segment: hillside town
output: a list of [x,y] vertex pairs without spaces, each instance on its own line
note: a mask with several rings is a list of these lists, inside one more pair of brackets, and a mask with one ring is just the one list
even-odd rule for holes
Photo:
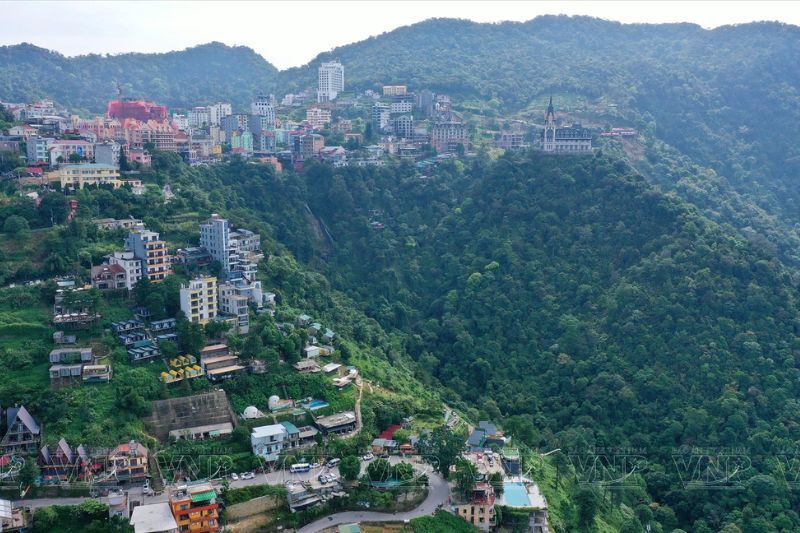
[[19,123],[0,136],[0,151],[15,154],[26,164],[15,172],[22,185],[59,183],[62,188],[80,189],[89,184],[106,184],[115,187],[128,186],[141,193],[143,184],[130,171],[150,166],[152,151],[175,152],[189,165],[209,164],[233,155],[273,166],[277,172],[287,169],[302,170],[311,160],[338,166],[381,166],[391,159],[412,162],[422,169],[444,158],[468,154],[480,146],[514,150],[536,147],[549,153],[591,153],[593,136],[636,136],[636,131],[627,127],[607,130],[585,128],[579,123],[561,124],[555,113],[551,96],[542,122],[526,124],[515,121],[504,131],[481,130],[455,110],[450,96],[423,88],[413,92],[407,85],[383,85],[381,93],[370,89],[361,92],[345,91],[345,66],[335,61],[320,64],[317,88],[283,96],[279,101],[274,94],[254,95],[249,109],[235,109],[231,103],[217,102],[170,112],[166,106],[141,99],[125,97],[120,87],[118,99],[109,101],[105,116],[85,117],[74,114],[48,99],[30,103],[0,102]]
[[[34,408],[21,404],[2,409],[1,480],[20,490],[20,500],[0,500],[2,531],[28,531],[37,505],[59,504],[59,497],[26,501],[28,491],[51,495],[54,488],[73,490],[83,502],[91,496],[108,505],[109,517],[122,520],[138,533],[165,531],[221,532],[224,523],[287,511],[305,516],[301,531],[358,531],[361,514],[351,511],[336,512],[338,499],[356,500],[356,508],[371,508],[371,498],[388,497],[372,519],[414,518],[444,511],[485,532],[498,527],[497,508],[524,511],[530,532],[548,533],[548,504],[529,471],[538,455],[518,447],[494,422],[480,421],[474,426],[449,407],[423,422],[409,412],[377,428],[380,433],[363,436],[361,404],[364,393],[382,389],[346,360],[347,342],[323,319],[279,309],[280,297],[259,279],[259,264],[269,257],[259,234],[214,213],[190,226],[196,245],[175,247],[156,229],[164,222],[131,218],[97,218],[91,224],[115,243],[86,279],[58,277],[50,321],[53,330],[47,377],[52,390],[111,386],[115,381],[115,365],[147,369],[153,385],[166,392],[141,408],[141,419],[152,442],[123,441],[111,448],[49,437]],[[477,129],[454,110],[450,96],[424,89],[412,93],[406,85],[384,85],[381,91],[345,92],[344,65],[328,61],[319,66],[317,88],[282,96],[256,95],[248,111],[219,102],[171,112],[163,105],[118,94],[102,117],[81,117],[46,99],[30,104],[3,103],[16,122],[0,139],[0,151],[13,153],[25,164],[3,176],[38,205],[42,196],[55,190],[72,197],[85,188],[126,189],[139,197],[154,187],[140,179],[158,153],[174,152],[188,165],[209,165],[234,156],[273,167],[275,172],[300,171],[312,162],[341,166],[382,166],[392,161],[409,161],[421,171],[446,159],[475,156]],[[590,154],[596,131],[577,123],[561,124],[550,97],[542,124],[498,132],[489,145],[502,150],[538,149],[557,154]],[[291,369],[300,379],[325,385],[320,397],[293,395],[285,388],[261,404],[236,406],[222,386],[239,377],[274,373],[276,367]],[[243,434],[245,450],[235,461],[210,467],[173,459],[182,443],[228,442]],[[181,320],[153,311],[157,306],[132,303],[145,291],[156,291],[177,270],[184,276],[178,291]],[[281,341],[292,347],[270,362],[256,356],[240,341],[267,320],[274,322]],[[443,469],[433,435],[439,425],[457,439]],[[330,445],[359,438],[365,443],[354,458],[334,455]],[[232,490],[260,489],[250,501],[227,505]],[[204,330],[205,340],[187,350],[187,337]],[[636,131],[620,128],[600,133],[605,136],[633,136]],[[167,183],[157,191],[167,203],[175,196]],[[68,222],[76,217],[77,200],[70,199]],[[383,223],[372,220],[372,229],[382,229]]]

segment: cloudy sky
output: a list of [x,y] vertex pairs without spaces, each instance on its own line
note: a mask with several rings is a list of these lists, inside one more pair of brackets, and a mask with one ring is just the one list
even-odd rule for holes
[[652,1],[644,2],[616,1],[494,1],[296,1],[265,2],[246,1],[216,2],[157,2],[7,1],[0,3],[5,21],[0,38],[0,45],[28,42],[69,55],[92,53],[163,52],[214,41],[251,47],[281,69],[304,64],[321,52],[433,17],[465,18],[480,22],[523,21],[544,14],[588,15],[624,22],[693,22],[707,28],[759,20],[775,20],[800,25],[800,2],[771,1],[759,2]]

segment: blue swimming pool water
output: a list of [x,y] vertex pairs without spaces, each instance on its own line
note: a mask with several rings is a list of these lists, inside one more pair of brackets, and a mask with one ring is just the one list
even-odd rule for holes
[[504,482],[504,491],[502,496],[503,504],[512,507],[528,507],[531,505],[525,485],[520,482]]
[[322,400],[312,400],[309,404],[309,409],[314,410],[320,409],[328,406],[329,404],[326,402]]

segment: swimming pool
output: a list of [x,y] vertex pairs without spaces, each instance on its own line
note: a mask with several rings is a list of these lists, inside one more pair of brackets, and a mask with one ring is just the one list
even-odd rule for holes
[[502,495],[500,504],[511,507],[530,507],[531,505],[526,486],[521,482],[504,482],[504,490]]
[[329,406],[330,405],[326,402],[322,400],[311,400],[313,401],[309,402],[308,407],[311,410],[316,410],[324,408]]

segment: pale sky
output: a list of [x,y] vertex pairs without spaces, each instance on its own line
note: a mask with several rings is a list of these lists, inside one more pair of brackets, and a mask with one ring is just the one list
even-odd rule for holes
[[89,53],[166,52],[213,41],[250,47],[281,69],[305,64],[319,53],[433,17],[465,18],[480,22],[523,21],[545,14],[587,15],[628,23],[694,22],[706,28],[761,20],[775,20],[800,25],[800,2],[778,1],[749,2],[695,1],[562,1],[347,1],[229,1],[162,2],[140,1],[89,2],[81,1],[14,1],[0,2],[4,21],[0,45],[27,42],[71,56]]

